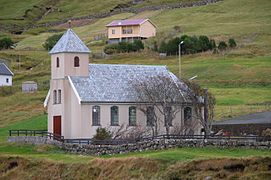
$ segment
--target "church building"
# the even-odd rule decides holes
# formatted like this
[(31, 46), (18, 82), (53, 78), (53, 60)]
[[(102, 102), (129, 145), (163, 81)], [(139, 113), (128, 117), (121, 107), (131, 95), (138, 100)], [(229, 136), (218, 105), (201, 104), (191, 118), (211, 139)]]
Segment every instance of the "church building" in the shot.
[[(116, 131), (121, 127), (125, 126), (127, 129), (139, 127), (147, 131), (151, 128), (148, 123), (148, 118), (153, 117), (143, 113), (138, 107), (138, 99), (136, 98), (135, 91), (131, 85), (131, 82), (141, 77), (151, 77), (162, 74), (175, 81), (180, 81), (175, 75), (168, 70), (166, 66), (138, 65), (102, 64), (89, 64), (89, 58), (90, 50), (71, 29), (68, 29), (49, 53), (51, 57), (51, 72), (50, 89), (45, 100), (44, 105), (47, 109), (48, 115), (48, 132), (62, 135), (66, 139), (91, 138), (96, 134), (96, 129), (100, 127), (109, 129), (112, 131)], [(176, 116), (173, 121), (171, 131), (176, 127), (181, 127), (186, 119), (192, 119), (193, 107), (189, 106), (185, 101), (182, 110)], [(166, 130), (162, 121), (158, 128), (159, 134), (164, 134)], [(199, 124), (192, 132), (199, 135), (201, 127)], [(165, 118), (157, 112), (157, 116), (161, 116), (161, 119)], [(155, 110), (147, 112), (152, 114)], [(178, 88), (178, 82), (176, 82), (176, 88)]]

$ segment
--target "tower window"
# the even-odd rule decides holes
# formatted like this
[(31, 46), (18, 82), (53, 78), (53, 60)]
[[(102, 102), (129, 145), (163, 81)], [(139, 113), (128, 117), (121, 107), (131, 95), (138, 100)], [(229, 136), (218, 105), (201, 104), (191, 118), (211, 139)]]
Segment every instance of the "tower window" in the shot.
[(78, 56), (77, 55), (74, 59), (74, 67), (79, 67), (80, 65), (80, 60)]
[(61, 104), (61, 90), (58, 90), (58, 104)]
[(53, 104), (57, 104), (57, 91), (55, 89), (53, 92)]
[(56, 62), (56, 66), (58, 69), (59, 65), (59, 58), (57, 56)]

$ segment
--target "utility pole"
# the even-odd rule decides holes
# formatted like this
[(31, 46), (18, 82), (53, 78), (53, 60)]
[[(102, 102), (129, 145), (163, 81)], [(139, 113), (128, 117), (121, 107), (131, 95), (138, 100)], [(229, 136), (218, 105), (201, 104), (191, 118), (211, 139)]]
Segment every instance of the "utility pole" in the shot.
[(181, 41), (178, 46), (179, 48), (179, 77), (181, 77), (181, 45), (185, 42)]
[(208, 88), (204, 88), (204, 115), (205, 131), (205, 135), (206, 135), (208, 136), (210, 132), (209, 131), (209, 127), (208, 112)]

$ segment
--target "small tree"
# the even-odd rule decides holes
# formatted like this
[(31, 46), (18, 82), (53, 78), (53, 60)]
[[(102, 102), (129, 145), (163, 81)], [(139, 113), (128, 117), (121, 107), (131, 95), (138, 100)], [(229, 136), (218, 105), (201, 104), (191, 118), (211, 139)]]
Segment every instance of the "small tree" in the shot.
[(206, 36), (199, 36), (199, 41), (201, 48), (202, 52), (203, 51), (211, 50), (212, 48), (212, 46), (208, 37)]
[(211, 49), (216, 49), (216, 44), (215, 40), (211, 39), (210, 41)]
[[(185, 84), (189, 87), (187, 88), (181, 88), (189, 98), (191, 102), (194, 109), (194, 116), (203, 127), (206, 135), (209, 135), (211, 131), (213, 116), (214, 118), (214, 109), (216, 101), (214, 96), (206, 89), (201, 88), (199, 85), (191, 81), (185, 81)], [(203, 114), (204, 111), (204, 116)]]
[(94, 135), (93, 139), (98, 140), (106, 140), (111, 139), (112, 135), (111, 134), (107, 129), (103, 128), (97, 128), (96, 130), (96, 134)]
[(144, 45), (142, 41), (140, 40), (134, 40), (133, 44), (135, 47), (135, 51), (142, 50), (144, 49)]
[(237, 45), (234, 39), (232, 38), (230, 39), (229, 39), (228, 43), (230, 48), (235, 48)]
[(12, 40), (10, 39), (12, 38), (6, 37), (4, 39), (3, 37), (0, 41), (0, 50), (3, 49), (8, 49), (14, 44)]
[(45, 44), (44, 42), (43, 47), (47, 50), (51, 50), (62, 36), (63, 34), (63, 33), (61, 34), (57, 34), (53, 35), (46, 39)]
[(227, 49), (227, 45), (224, 41), (220, 41), (222, 42), (219, 42), (218, 49), (221, 51), (225, 51)]
[[(152, 117), (152, 127), (153, 135), (158, 135), (158, 128), (159, 124), (162, 120), (157, 115), (155, 111), (157, 110), (159, 113), (163, 115), (164, 119), (164, 125), (166, 129), (166, 133), (169, 134), (170, 128), (172, 124), (173, 119), (175, 119), (176, 115), (181, 109), (181, 102), (183, 102), (183, 97), (178, 88), (175, 81), (169, 76), (163, 75), (159, 75), (155, 76), (142, 79), (139, 79), (135, 82), (131, 82), (136, 91), (136, 95), (139, 103), (138, 104), (139, 109), (148, 117), (148, 108), (151, 107), (154, 109)], [(148, 102), (142, 104), (141, 102)]]

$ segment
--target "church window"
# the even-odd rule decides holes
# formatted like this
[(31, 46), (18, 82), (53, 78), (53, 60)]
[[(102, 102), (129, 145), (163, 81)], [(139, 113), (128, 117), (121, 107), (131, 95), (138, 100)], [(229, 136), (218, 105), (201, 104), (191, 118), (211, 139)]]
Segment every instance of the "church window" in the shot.
[(79, 67), (80, 65), (80, 61), (79, 63), (80, 60), (78, 56), (77, 55), (74, 59), (74, 67)]
[(59, 59), (57, 56), (56, 62), (56, 66), (58, 69), (59, 66), (59, 62), (60, 64)]
[(100, 126), (100, 106), (93, 106), (92, 109), (92, 125), (95, 126)]
[(111, 126), (118, 126), (119, 124), (119, 116), (118, 107), (116, 106), (112, 106), (111, 109)]

